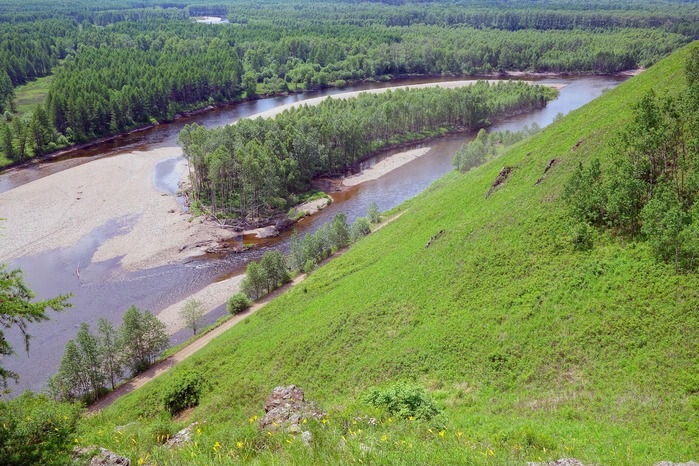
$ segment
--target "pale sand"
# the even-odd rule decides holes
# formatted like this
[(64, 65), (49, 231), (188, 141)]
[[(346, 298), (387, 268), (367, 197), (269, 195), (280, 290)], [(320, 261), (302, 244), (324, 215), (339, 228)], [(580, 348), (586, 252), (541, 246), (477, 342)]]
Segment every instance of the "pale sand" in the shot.
[(208, 312), (221, 305), (226, 304), (229, 297), (240, 291), (240, 283), (245, 275), (239, 275), (209, 285), (186, 299), (164, 309), (157, 314), (158, 319), (165, 323), (167, 333), (171, 335), (184, 328), (185, 324), (179, 314), (184, 307), (186, 302), (193, 299), (199, 301)]
[(0, 226), (0, 262), (8, 262), (18, 257), (38, 254), (53, 249), (71, 246), (84, 236), (113, 219), (120, 219), (127, 231), (119, 236), (108, 239), (101, 244), (92, 258), (94, 262), (122, 256), (121, 265), (128, 270), (136, 270), (174, 262), (202, 253), (202, 247), (190, 249), (191, 245), (205, 242), (210, 238), (220, 239), (230, 236), (231, 232), (183, 214), (174, 197), (160, 193), (152, 186), (152, 174), (157, 161), (181, 155), (181, 149), (176, 146), (143, 152), (136, 152), (97, 160), (42, 178), (0, 194), (0, 218), (6, 219)]
[(343, 186), (354, 186), (371, 180), (375, 180), (395, 169), (429, 152), (430, 147), (424, 147), (398, 153), (385, 158), (368, 168), (364, 169), (361, 173), (344, 178), (342, 182)]
[(297, 206), (295, 209), (298, 212), (302, 212), (308, 216), (313, 215), (331, 204), (331, 199), (325, 197), (315, 200), (306, 202)]

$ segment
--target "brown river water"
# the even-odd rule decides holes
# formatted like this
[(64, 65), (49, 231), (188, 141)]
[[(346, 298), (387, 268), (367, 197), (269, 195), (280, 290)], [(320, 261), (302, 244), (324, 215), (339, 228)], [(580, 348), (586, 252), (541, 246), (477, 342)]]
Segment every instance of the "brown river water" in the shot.
[[(94, 332), (98, 318), (104, 317), (119, 325), (124, 311), (132, 304), (156, 313), (214, 282), (243, 272), (248, 261), (259, 259), (268, 248), (288, 249), (288, 233), (244, 253), (205, 257), (184, 263), (131, 272), (120, 271), (118, 259), (96, 263), (91, 262), (92, 256), (102, 242), (128, 228), (133, 219), (116, 218), (94, 230), (72, 246), (14, 260), (9, 265), (23, 270), (27, 282), (40, 299), (71, 292), (73, 307), (65, 313), (50, 313), (50, 321), (30, 325), (31, 345), (29, 353), (24, 352), (20, 335), (12, 329), (6, 330), (6, 335), (18, 354), (3, 358), (0, 365), (21, 375), (19, 384), (9, 383), (14, 396), (27, 389), (40, 391), (57, 368), (67, 341), (74, 337), (81, 322), (88, 322)], [(208, 127), (216, 127), (283, 105), (320, 96), (350, 91), (438, 81), (434, 79), (412, 80), (367, 84), (341, 90), (331, 90), (262, 99), (228, 106), (128, 135), (40, 163), (0, 173), (0, 193), (40, 178), (103, 157), (117, 157), (134, 150), (147, 151), (176, 145), (177, 134), (186, 123), (196, 122)], [(430, 141), (428, 153), (374, 181), (369, 181), (336, 195), (331, 206), (296, 226), (300, 233), (314, 230), (339, 212), (345, 212), (350, 223), (365, 214), (370, 203), (376, 202), (381, 210), (388, 210), (423, 191), (433, 182), (452, 169), (452, 158), (457, 149), (474, 135), (460, 134)], [(625, 76), (542, 78), (541, 83), (563, 84), (559, 97), (542, 110), (511, 118), (493, 125), (490, 130), (518, 130), (535, 123), (542, 127), (550, 124), (559, 113), (565, 114), (580, 107), (623, 81)], [(152, 177), (155, 188), (169, 195), (175, 195), (179, 179), (175, 173), (176, 157), (158, 162)], [(206, 314), (207, 323), (212, 322), (225, 313), (222, 306)], [(175, 344), (189, 338), (188, 330), (172, 335), (171, 342)], [(365, 163), (370, 164), (397, 151), (381, 154)], [(75, 276), (75, 263), (89, 264)]]

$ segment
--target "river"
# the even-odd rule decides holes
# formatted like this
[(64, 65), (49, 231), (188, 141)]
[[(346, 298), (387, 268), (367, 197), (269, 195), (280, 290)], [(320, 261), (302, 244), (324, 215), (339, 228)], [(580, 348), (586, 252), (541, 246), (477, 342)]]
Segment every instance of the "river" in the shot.
[[(37, 391), (43, 388), (49, 376), (55, 372), (67, 341), (74, 337), (81, 322), (89, 323), (94, 332), (98, 318), (105, 317), (119, 326), (124, 311), (132, 304), (155, 313), (187, 297), (211, 283), (243, 271), (248, 261), (257, 259), (270, 247), (287, 248), (288, 235), (246, 253), (207, 257), (176, 265), (171, 265), (133, 272), (121, 271), (117, 259), (91, 264), (90, 259), (100, 244), (129, 225), (129, 218), (117, 218), (96, 229), (72, 246), (10, 261), (10, 267), (24, 270), (26, 281), (40, 299), (71, 291), (73, 307), (65, 313), (50, 313), (50, 321), (30, 325), (29, 331), (32, 336), (30, 353), (24, 352), (20, 335), (11, 329), (5, 333), (18, 354), (2, 359), (2, 366), (20, 374), (20, 384), (9, 383), (15, 396), (26, 389)], [(207, 127), (217, 127), (283, 105), (325, 95), (331, 95), (343, 92), (435, 81), (413, 79), (409, 81), (369, 84), (341, 90), (335, 89), (262, 99), (228, 106), (128, 135), (45, 162), (0, 173), (0, 193), (45, 176), (105, 157), (119, 157), (133, 150), (148, 151), (176, 145), (177, 134), (186, 123), (197, 122)], [(350, 223), (364, 215), (370, 202), (376, 202), (382, 211), (392, 208), (421, 192), (437, 179), (452, 169), (452, 158), (457, 149), (473, 136), (461, 134), (442, 138), (429, 143), (430, 150), (427, 154), (377, 179), (333, 195), (335, 202), (325, 210), (297, 225), (298, 231), (312, 231), (342, 210)], [(558, 114), (567, 114), (622, 82), (626, 77), (600, 77), (542, 78), (541, 83), (563, 84), (559, 97), (542, 110), (512, 118), (494, 125), (491, 130), (517, 130), (535, 123), (542, 127), (551, 123)], [(153, 174), (153, 186), (167, 195), (175, 195), (178, 178), (174, 172), (178, 160), (170, 158), (158, 163)], [(220, 307), (207, 314), (208, 322), (212, 322), (226, 312)], [(172, 336), (172, 344), (188, 338), (189, 333), (182, 331)], [(74, 264), (87, 264), (76, 276)], [(391, 156), (390, 151), (376, 157)]]

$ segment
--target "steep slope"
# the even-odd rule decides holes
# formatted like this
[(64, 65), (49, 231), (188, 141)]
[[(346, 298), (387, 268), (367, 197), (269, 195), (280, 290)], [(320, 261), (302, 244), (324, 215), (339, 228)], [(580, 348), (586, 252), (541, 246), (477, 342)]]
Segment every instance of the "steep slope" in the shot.
[[(175, 372), (196, 370), (207, 383), (200, 404), (190, 415), (190, 420), (206, 421), (196, 446), (170, 452), (156, 446), (153, 432), (170, 431), (186, 421), (174, 422), (162, 413), (162, 392), (178, 377), (176, 373), (158, 380), (85, 423), (81, 443), (97, 443), (161, 465), (196, 457), (203, 464), (233, 464), (243, 459), (261, 463), (404, 463), (515, 464), (574, 456), (589, 464), (651, 464), (666, 459), (681, 461), (699, 458), (699, 280), (696, 274), (677, 275), (671, 267), (655, 261), (645, 245), (598, 233), (592, 251), (576, 253), (572, 244), (574, 228), (559, 195), (577, 163), (595, 156), (610, 164), (610, 140), (629, 118), (632, 106), (651, 87), (658, 93), (675, 91), (683, 85), (686, 48), (515, 147), (498, 160), (465, 174), (452, 173), (400, 208), (404, 215), (313, 274), (303, 283), (209, 345)], [(251, 417), (263, 415), (262, 402), (274, 386), (296, 384), (329, 411), (327, 423), (311, 423), (315, 446), (310, 449), (287, 436), (258, 433)], [(394, 419), (360, 401), (370, 387), (405, 380), (425, 385), (445, 411), (439, 419), (427, 422)], [(504, 166), (511, 168), (505, 181), (485, 197)], [(111, 429), (139, 419), (120, 439)], [(365, 415), (379, 417), (375, 425), (363, 421)]]

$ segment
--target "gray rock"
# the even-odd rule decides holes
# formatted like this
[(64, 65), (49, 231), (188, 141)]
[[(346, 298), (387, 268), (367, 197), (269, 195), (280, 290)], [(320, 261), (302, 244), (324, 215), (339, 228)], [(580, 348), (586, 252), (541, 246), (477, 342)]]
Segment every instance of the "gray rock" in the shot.
[(313, 437), (311, 432), (309, 431), (303, 431), (301, 435), (301, 437), (306, 446), (310, 446), (310, 444), (312, 440)]
[(694, 461), (690, 461), (682, 463), (676, 463), (668, 461), (662, 461), (657, 463), (653, 466), (699, 466), (699, 463), (698, 463)]
[(199, 422), (194, 422), (185, 428), (179, 431), (171, 438), (165, 443), (169, 447), (175, 447), (180, 446), (191, 441), (192, 436), (192, 432)]
[(305, 401), (303, 390), (293, 385), (285, 387), (281, 386), (275, 388), (270, 396), (266, 401), (264, 405), (266, 414), (261, 420), (259, 426), (262, 429), (275, 429), (290, 430), (290, 426), (296, 425), (297, 426), (307, 419), (321, 419), (326, 415), (314, 403)]
[(530, 466), (586, 466), (582, 462), (577, 459), (573, 458), (563, 458), (557, 460), (546, 463), (532, 462), (526, 463)]
[(100, 448), (100, 453), (92, 458), (89, 464), (91, 466), (131, 466), (131, 462), (128, 458), (118, 455), (115, 453), (104, 448)]

